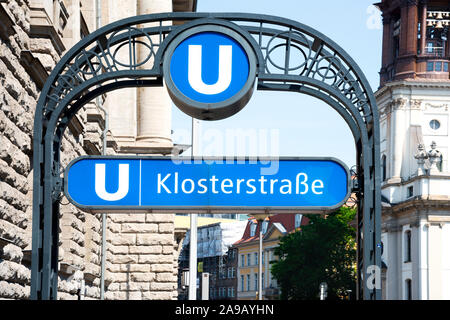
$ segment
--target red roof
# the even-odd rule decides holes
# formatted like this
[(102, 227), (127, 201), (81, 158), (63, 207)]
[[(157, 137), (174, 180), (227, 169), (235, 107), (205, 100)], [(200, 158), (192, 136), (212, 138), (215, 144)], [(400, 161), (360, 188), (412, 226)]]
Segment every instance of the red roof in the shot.
[[(295, 227), (295, 214), (276, 214), (268, 218), (269, 224), (266, 229), (269, 230), (274, 223), (281, 223), (288, 233), (294, 231)], [(234, 243), (235, 245), (252, 242), (253, 241), (259, 240), (259, 230), (261, 224), (257, 224), (256, 230), (254, 236), (250, 236), (250, 229), (253, 222), (257, 220), (250, 218), (249, 219), (242, 238)], [(303, 216), (301, 221), (301, 225), (306, 225), (310, 220), (304, 216)]]

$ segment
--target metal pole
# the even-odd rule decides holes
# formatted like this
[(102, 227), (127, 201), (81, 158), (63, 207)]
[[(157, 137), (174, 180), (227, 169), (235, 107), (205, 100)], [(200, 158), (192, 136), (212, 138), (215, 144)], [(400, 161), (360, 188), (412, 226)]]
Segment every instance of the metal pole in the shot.
[[(197, 281), (197, 214), (191, 213), (190, 216), (190, 244), (189, 267), (189, 300), (196, 300)], [(197, 141), (197, 129), (196, 125), (198, 121), (192, 117), (191, 138), (191, 153), (192, 159), (198, 150), (194, 150), (197, 146), (195, 142)]]
[[(106, 213), (102, 213), (102, 234), (101, 257), (101, 267), (100, 290), (100, 300), (104, 300), (104, 290), (106, 258), (106, 221), (107, 217)], [(107, 140), (107, 133), (109, 124), (108, 121), (108, 114), (106, 110), (99, 105), (96, 106), (103, 111), (105, 116), (105, 123), (104, 130), (102, 134), (102, 154), (106, 156)]]
[(196, 300), (196, 291), (197, 287), (196, 283), (197, 275), (197, 214), (191, 214), (190, 219), (190, 245), (189, 268), (189, 300)]
[(262, 293), (263, 293), (262, 272), (262, 245), (263, 241), (262, 240), (263, 236), (262, 229), (263, 220), (260, 220), (259, 222), (260, 226), (259, 253), (259, 293), (258, 300), (263, 300)]
[[(102, 235), (101, 258), (101, 268), (100, 291), (100, 299), (104, 301), (104, 290), (105, 292), (104, 285), (105, 275), (106, 269), (105, 271), (106, 261), (106, 221), (107, 217), (106, 213), (102, 213)], [(102, 154), (106, 156), (107, 140), (107, 133), (109, 124), (108, 121), (108, 114), (106, 110), (99, 105), (96, 106), (103, 111), (105, 116), (105, 121), (104, 130), (102, 134)]]

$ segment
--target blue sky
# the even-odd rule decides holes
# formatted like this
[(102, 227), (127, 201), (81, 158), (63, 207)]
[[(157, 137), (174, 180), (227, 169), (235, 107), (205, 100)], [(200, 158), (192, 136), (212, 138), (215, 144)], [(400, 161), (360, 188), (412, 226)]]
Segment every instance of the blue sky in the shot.
[[(277, 130), (279, 135), (279, 156), (326, 156), (335, 157), (343, 161), (350, 167), (355, 164), (355, 149), (352, 135), (344, 121), (331, 107), (314, 98), (296, 93), (255, 91), (250, 101), (245, 108), (232, 117), (218, 121), (202, 121), (201, 126), (204, 149), (203, 153), (208, 155), (207, 141), (215, 141), (206, 134), (213, 131), (223, 133), (227, 130), (249, 129), (270, 134), (270, 130)], [(242, 12), (268, 14), (292, 19), (312, 27), (329, 37), (350, 54), (365, 74), (374, 91), (378, 88), (381, 59), (381, 49), (382, 33), (378, 11), (371, 6), (375, 1), (359, 0), (317, 0), (313, 1), (299, 0), (198, 0), (197, 12)], [(172, 127), (175, 132), (190, 131), (191, 119), (173, 105), (172, 114)], [(190, 144), (190, 137), (174, 135), (174, 142)]]

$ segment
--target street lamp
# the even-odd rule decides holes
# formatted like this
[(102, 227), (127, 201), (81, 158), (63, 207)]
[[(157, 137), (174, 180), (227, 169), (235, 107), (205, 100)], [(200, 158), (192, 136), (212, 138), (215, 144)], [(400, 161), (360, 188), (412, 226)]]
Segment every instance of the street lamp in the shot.
[(325, 299), (327, 296), (327, 289), (328, 287), (326, 282), (322, 282), (321, 284), (320, 282), (320, 300), (325, 300)]
[[(190, 245), (189, 268), (190, 272), (189, 277), (189, 281), (191, 285), (189, 287), (189, 300), (196, 300), (197, 298), (196, 286), (197, 276), (197, 230), (198, 218), (197, 213), (190, 213)], [(192, 118), (191, 137), (191, 158), (193, 162), (194, 156), (198, 155), (199, 146), (198, 145), (198, 140), (199, 120)]]

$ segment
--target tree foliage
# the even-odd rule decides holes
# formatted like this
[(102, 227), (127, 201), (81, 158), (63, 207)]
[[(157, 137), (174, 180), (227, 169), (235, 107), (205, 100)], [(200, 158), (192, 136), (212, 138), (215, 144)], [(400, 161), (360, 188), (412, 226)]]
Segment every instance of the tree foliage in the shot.
[(305, 215), (309, 220), (309, 224), (302, 226), (301, 230), (287, 235), (280, 240), (280, 246), (276, 248), (275, 253), (280, 260), (272, 262), (271, 272), (278, 283), (281, 290), (281, 299), (317, 299), (319, 295), (319, 286), (322, 281), (328, 284), (327, 299), (340, 299), (348, 295), (347, 290), (352, 290), (353, 297), (356, 289), (356, 260), (355, 229), (348, 224), (354, 218), (356, 210), (345, 207), (341, 207), (338, 211), (328, 215), (326, 218), (319, 215)]

